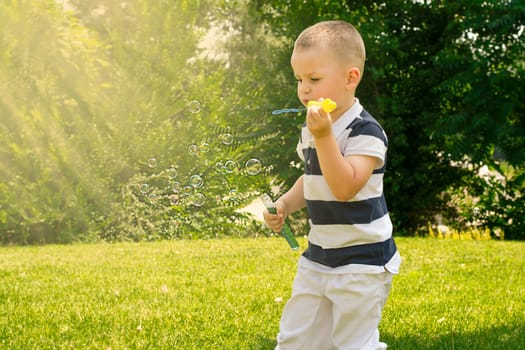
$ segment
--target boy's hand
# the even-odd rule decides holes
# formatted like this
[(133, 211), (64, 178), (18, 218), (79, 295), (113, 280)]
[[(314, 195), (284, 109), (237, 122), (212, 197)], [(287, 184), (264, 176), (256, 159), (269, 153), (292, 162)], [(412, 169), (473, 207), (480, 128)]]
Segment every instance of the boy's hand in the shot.
[(277, 213), (278, 214), (271, 214), (268, 210), (264, 210), (263, 213), (264, 220), (267, 226), (275, 232), (280, 233), (284, 224), (286, 216), (286, 209), (283, 202), (278, 201), (274, 203)]
[(332, 121), (330, 113), (325, 112), (320, 106), (315, 106), (308, 107), (306, 118), (306, 124), (309, 130), (315, 138), (322, 138), (331, 135), (332, 131)]

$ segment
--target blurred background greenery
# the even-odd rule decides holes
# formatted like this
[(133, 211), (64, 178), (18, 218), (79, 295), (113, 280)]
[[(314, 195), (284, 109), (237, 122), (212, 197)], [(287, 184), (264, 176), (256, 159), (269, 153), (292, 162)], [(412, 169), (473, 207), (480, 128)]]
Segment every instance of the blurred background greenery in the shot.
[[(299, 113), (271, 114), (275, 109), (300, 107), (288, 61), (294, 38), (307, 26), (324, 19), (343, 19), (352, 23), (363, 33), (368, 55), (363, 82), (356, 93), (365, 107), (383, 124), (390, 141), (385, 190), (397, 235), (416, 235), (427, 230), (429, 222), (456, 229), (487, 228), (493, 235), (510, 239), (525, 239), (525, 153), (524, 84), (525, 54), (524, 31), (525, 5), (519, 1), (351, 1), (167, 0), (159, 1), (137, 0), (10, 0), (0, 3), (0, 243), (7, 244), (62, 243), (85, 241), (147, 240), (233, 236), (253, 236), (267, 231), (242, 209), (264, 191), (277, 196), (288, 189), (302, 171), (294, 150), (304, 116)], [(305, 213), (299, 213), (291, 219), (297, 234), (305, 233)]]

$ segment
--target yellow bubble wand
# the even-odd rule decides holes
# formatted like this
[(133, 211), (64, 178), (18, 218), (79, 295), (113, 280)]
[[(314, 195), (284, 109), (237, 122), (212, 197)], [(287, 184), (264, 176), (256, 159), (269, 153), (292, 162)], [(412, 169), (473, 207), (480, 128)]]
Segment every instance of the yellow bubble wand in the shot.
[(328, 98), (326, 98), (321, 101), (317, 101), (311, 100), (307, 103), (307, 107), (316, 106), (318, 106), (322, 108), (325, 112), (329, 113), (335, 110), (337, 106), (336, 102)]

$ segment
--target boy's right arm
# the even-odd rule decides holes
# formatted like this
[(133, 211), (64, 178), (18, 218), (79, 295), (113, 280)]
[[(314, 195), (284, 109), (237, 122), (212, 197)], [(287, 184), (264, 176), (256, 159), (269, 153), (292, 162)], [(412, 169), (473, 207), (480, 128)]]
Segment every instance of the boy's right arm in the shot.
[(301, 175), (289, 191), (285, 193), (282, 197), (275, 201), (275, 206), (278, 214), (272, 214), (267, 211), (269, 210), (264, 210), (263, 215), (265, 223), (275, 232), (281, 232), (285, 220), (288, 215), (305, 207), (306, 206), (306, 202), (304, 198), (303, 181), (303, 177)]

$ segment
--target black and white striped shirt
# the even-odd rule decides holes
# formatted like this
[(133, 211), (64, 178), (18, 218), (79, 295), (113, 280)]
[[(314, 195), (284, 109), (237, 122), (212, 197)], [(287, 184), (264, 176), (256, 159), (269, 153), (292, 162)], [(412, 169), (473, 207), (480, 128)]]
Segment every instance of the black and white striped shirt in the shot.
[[(336, 199), (322, 175), (315, 147), (314, 139), (306, 126), (302, 127), (301, 138), (296, 150), (304, 163), (305, 168), (304, 179), (304, 194), (307, 206), (311, 228), (308, 237), (309, 245), (303, 256), (312, 261), (332, 268), (347, 265), (367, 265), (385, 267), (398, 252), (392, 237), (392, 226), (383, 191), (383, 178), (385, 170), (388, 139), (380, 124), (368, 113), (356, 99), (352, 107), (333, 123), (333, 131), (342, 155), (346, 157), (353, 155), (365, 155), (377, 158), (377, 165), (365, 186), (349, 201), (343, 202)], [(398, 270), (394, 265), (391, 270)]]

